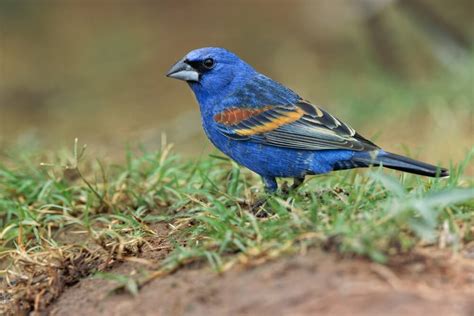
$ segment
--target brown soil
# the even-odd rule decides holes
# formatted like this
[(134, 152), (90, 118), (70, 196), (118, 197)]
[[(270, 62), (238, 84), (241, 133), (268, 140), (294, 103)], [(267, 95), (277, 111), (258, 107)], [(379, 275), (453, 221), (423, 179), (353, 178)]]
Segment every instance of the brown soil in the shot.
[[(174, 273), (155, 280), (143, 287), (136, 297), (125, 294), (110, 294), (116, 286), (115, 282), (94, 278), (88, 278), (67, 289), (55, 303), (50, 306), (49, 311), (52, 315), (262, 315), (441, 315), (474, 315), (474, 259), (446, 253), (431, 254), (421, 250), (416, 254), (394, 259), (387, 267), (358, 259), (341, 258), (318, 250), (313, 250), (303, 255), (295, 255), (257, 266), (237, 267), (219, 275), (205, 267), (194, 266), (181, 269)], [(131, 275), (138, 272), (144, 266), (136, 262), (126, 262), (114, 268), (111, 272)], [(157, 249), (146, 253), (145, 260), (161, 260), (167, 250)]]

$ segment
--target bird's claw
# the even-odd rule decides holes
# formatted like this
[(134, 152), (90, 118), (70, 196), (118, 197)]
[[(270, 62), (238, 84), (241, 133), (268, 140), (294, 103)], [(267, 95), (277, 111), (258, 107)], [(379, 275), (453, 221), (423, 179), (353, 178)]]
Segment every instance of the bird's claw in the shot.
[(287, 181), (285, 181), (281, 186), (280, 190), (282, 195), (286, 197), (290, 194), (291, 191), (293, 191), (293, 186), (289, 186)]
[(268, 199), (268, 197), (258, 198), (250, 207), (250, 210), (252, 214), (259, 218), (264, 218), (269, 216), (269, 214), (263, 207), (266, 203)]

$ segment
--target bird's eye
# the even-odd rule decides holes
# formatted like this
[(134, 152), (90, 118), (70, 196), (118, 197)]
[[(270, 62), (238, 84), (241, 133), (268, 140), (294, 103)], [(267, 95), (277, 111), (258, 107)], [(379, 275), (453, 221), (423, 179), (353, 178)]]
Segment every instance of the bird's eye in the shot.
[(211, 58), (206, 58), (202, 63), (205, 68), (208, 69), (212, 69), (214, 66), (215, 65), (215, 61)]

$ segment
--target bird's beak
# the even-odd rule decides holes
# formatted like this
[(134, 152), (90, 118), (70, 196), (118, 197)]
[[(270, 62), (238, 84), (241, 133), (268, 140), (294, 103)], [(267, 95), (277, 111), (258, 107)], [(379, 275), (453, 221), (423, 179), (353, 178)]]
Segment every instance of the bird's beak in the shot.
[(191, 81), (198, 82), (199, 80), (199, 72), (187, 63), (185, 59), (182, 59), (172, 66), (171, 68), (166, 75), (168, 77), (177, 79), (185, 81)]

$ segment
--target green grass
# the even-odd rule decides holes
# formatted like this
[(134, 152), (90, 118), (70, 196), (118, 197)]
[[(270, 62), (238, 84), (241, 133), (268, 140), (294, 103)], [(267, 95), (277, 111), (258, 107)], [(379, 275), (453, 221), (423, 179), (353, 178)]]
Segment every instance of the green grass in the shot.
[[(170, 228), (168, 238), (171, 252), (161, 264), (160, 272), (174, 270), (190, 262), (207, 261), (216, 271), (222, 271), (238, 263), (260, 263), (285, 254), (304, 251), (309, 247), (319, 247), (348, 256), (362, 256), (381, 263), (387, 262), (394, 255), (408, 253), (418, 246), (447, 247), (457, 252), (474, 239), (474, 180), (462, 174), (468, 164), (473, 162), (474, 149), (468, 153), (465, 160), (451, 166), (451, 177), (447, 179), (431, 179), (382, 170), (348, 171), (313, 177), (299, 190), (286, 196), (272, 196), (261, 211), (269, 215), (265, 217), (258, 217), (250, 211), (250, 206), (261, 194), (262, 185), (256, 176), (221, 157), (208, 157), (195, 161), (182, 160), (165, 147), (159, 152), (127, 151), (125, 164), (109, 165), (85, 156), (76, 143), (72, 156), (66, 152), (51, 156), (38, 156), (38, 151), (12, 150), (3, 153), (0, 165), (0, 251), (5, 287), (1, 294), (10, 309), (14, 307), (25, 310), (40, 309), (59, 295), (64, 284), (54, 285), (61, 279), (67, 285), (106, 267), (112, 262), (135, 256), (150, 239), (156, 238), (155, 225), (166, 222)], [(120, 281), (136, 293), (136, 284), (120, 277)]]

